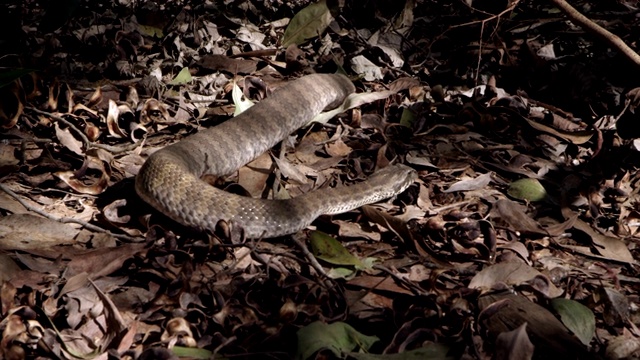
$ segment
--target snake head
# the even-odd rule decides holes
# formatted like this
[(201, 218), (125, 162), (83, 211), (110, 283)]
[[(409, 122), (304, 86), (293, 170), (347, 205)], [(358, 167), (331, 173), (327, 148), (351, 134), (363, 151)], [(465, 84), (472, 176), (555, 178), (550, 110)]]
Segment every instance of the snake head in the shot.
[(381, 195), (381, 199), (390, 197), (401, 193), (405, 190), (418, 178), (418, 174), (416, 170), (406, 165), (400, 164), (395, 164), (386, 167), (376, 172), (369, 177), (366, 182), (372, 187), (377, 188)]

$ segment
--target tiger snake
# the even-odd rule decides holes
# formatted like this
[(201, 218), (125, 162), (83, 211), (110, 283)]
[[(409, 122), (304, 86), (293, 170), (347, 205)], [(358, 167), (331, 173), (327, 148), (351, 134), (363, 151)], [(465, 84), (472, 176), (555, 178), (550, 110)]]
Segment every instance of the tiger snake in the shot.
[(415, 170), (403, 164), (390, 165), (376, 172), (366, 180), (352, 185), (314, 190), (294, 198), (283, 200), (259, 199), (232, 194), (209, 185), (200, 179), (203, 174), (227, 176), (254, 159), (303, 126), (321, 111), (339, 106), (349, 94), (355, 91), (355, 87), (346, 76), (334, 74), (313, 74), (290, 82), (238, 116), (217, 126), (201, 131), (153, 153), (145, 162), (136, 177), (135, 186), (138, 195), (149, 204), (172, 219), (191, 228), (214, 231), (220, 219), (241, 227), (248, 238), (275, 237), (294, 233), (306, 227), (319, 216), (346, 212), (364, 205), (386, 199), (402, 192), (412, 184), (417, 177)]

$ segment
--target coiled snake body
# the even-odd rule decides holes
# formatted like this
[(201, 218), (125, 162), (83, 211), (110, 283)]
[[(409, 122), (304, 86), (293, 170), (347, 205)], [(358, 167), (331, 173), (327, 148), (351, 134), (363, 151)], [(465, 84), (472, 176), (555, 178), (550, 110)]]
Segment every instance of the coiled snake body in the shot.
[(242, 227), (249, 238), (279, 236), (294, 233), (304, 228), (320, 215), (342, 213), (373, 202), (388, 198), (405, 190), (416, 178), (415, 170), (403, 165), (393, 165), (376, 172), (365, 181), (350, 186), (316, 190), (292, 199), (282, 200), (255, 199), (232, 194), (208, 185), (199, 178), (204, 174), (228, 175), (266, 151), (294, 131), (305, 125), (316, 115), (325, 109), (335, 108), (355, 89), (352, 83), (342, 75), (316, 75), (306, 76), (289, 83), (269, 97), (234, 118), (215, 127), (202, 131), (154, 153), (147, 160), (136, 177), (135, 188), (140, 197), (161, 212), (184, 225), (202, 230), (214, 230), (219, 220), (226, 220)]

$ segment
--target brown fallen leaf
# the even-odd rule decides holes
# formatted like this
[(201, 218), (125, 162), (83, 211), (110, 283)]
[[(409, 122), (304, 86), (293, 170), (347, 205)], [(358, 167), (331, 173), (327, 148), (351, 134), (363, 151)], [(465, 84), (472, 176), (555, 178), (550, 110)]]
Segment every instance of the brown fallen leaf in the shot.
[(268, 153), (264, 153), (256, 159), (239, 169), (238, 174), (238, 182), (253, 198), (261, 198), (264, 190), (265, 190), (266, 182), (272, 171), (273, 165), (273, 161), (271, 157)]
[(141, 252), (144, 252), (145, 244), (126, 244), (112, 248), (101, 248), (84, 252), (73, 257), (67, 266), (69, 275), (83, 273), (87, 273), (93, 280), (110, 274), (114, 271), (119, 269), (126, 260)]
[(507, 332), (503, 332), (499, 334), (496, 340), (496, 352), (495, 359), (499, 360), (516, 359), (529, 360), (527, 359), (532, 359), (535, 347), (531, 342), (526, 332), (527, 323), (524, 323), (516, 329)]
[[(547, 278), (542, 273), (526, 264), (518, 262), (506, 262), (492, 265), (482, 270), (474, 276), (468, 286), (469, 288), (478, 289), (484, 291), (488, 291), (500, 283), (512, 286), (517, 286), (529, 283), (539, 277)], [(552, 298), (562, 295), (563, 290), (559, 289), (549, 281), (547, 281), (548, 285), (547, 295)]]
[(514, 231), (544, 235), (548, 235), (547, 231), (542, 228), (539, 223), (538, 223), (526, 214), (525, 208), (513, 201), (506, 199), (501, 199), (495, 202), (495, 210), (492, 210), (492, 214), (502, 219), (509, 224)]
[(591, 249), (560, 244), (560, 246), (567, 247), (584, 255), (611, 260), (619, 261), (631, 264), (636, 264), (636, 261), (626, 245), (621, 239), (604, 235), (596, 231), (588, 224), (582, 220), (577, 219), (573, 225), (574, 228), (588, 235), (592, 242), (592, 249), (596, 251), (596, 253), (592, 252)]
[(100, 177), (89, 184), (85, 184), (82, 180), (76, 177), (76, 172), (72, 171), (60, 171), (55, 173), (54, 175), (64, 182), (74, 190), (82, 194), (98, 195), (105, 191), (109, 182), (110, 172), (99, 158), (92, 156), (86, 156), (82, 169), (77, 172), (83, 173), (88, 169), (92, 169), (98, 171)]
[(368, 217), (372, 221), (394, 232), (409, 248), (414, 249), (422, 256), (430, 256), (421, 247), (417, 245), (412, 235), (407, 226), (406, 222), (383, 211), (378, 210), (375, 206), (366, 205), (361, 208), (364, 215)]
[(410, 295), (414, 295), (414, 293), (404, 287), (397, 284), (392, 278), (388, 276), (384, 277), (376, 276), (364, 275), (360, 275), (348, 281), (347, 284), (364, 288), (369, 290), (373, 290), (386, 291), (398, 294)]
[(54, 124), (56, 136), (62, 145), (64, 146), (69, 150), (79, 155), (84, 155), (83, 146), (82, 142), (76, 139), (72, 134), (69, 128), (61, 129), (58, 122)]
[(480, 314), (478, 321), (481, 328), (485, 330), (490, 341), (495, 341), (501, 333), (512, 331), (527, 323), (526, 331), (535, 348), (534, 355), (540, 358), (554, 358), (583, 359), (590, 358), (586, 347), (548, 310), (524, 297), (505, 291), (506, 292), (493, 293), (481, 296), (477, 301), (482, 310), (488, 309), (492, 304), (500, 302), (504, 304), (499, 309), (484, 316)]
[(62, 245), (71, 245), (76, 243), (75, 238), (79, 231), (68, 224), (64, 224), (53, 220), (29, 214), (14, 214), (4, 217), (0, 217), (0, 233), (4, 234), (0, 245), (0, 249), (8, 251), (37, 249), (42, 250), (47, 249), (51, 251), (57, 246)]
[(257, 61), (250, 59), (243, 59), (231, 58), (225, 55), (208, 54), (201, 57), (195, 64), (208, 73), (220, 71), (225, 71), (232, 74), (253, 74), (257, 67)]

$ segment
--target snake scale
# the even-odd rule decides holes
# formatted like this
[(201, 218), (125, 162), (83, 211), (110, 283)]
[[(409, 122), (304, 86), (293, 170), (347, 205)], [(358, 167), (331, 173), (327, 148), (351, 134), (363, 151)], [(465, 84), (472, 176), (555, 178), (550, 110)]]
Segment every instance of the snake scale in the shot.
[(200, 230), (214, 230), (219, 220), (226, 220), (242, 227), (249, 238), (274, 237), (294, 233), (308, 226), (314, 219), (323, 214), (337, 214), (396, 195), (411, 185), (417, 176), (414, 170), (404, 165), (392, 165), (373, 174), (365, 181), (348, 186), (315, 190), (292, 199), (282, 200), (258, 199), (231, 194), (209, 185), (199, 178), (204, 174), (222, 176), (229, 175), (275, 145), (294, 131), (307, 124), (312, 118), (323, 110), (337, 107), (355, 88), (349, 79), (341, 75), (315, 74), (303, 77), (287, 84), (265, 99), (236, 117), (219, 125), (199, 132), (153, 153), (142, 166), (136, 178), (135, 188), (141, 198), (158, 210), (181, 224)]

